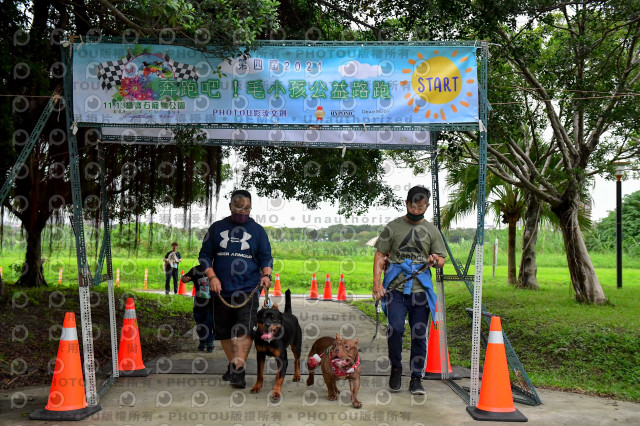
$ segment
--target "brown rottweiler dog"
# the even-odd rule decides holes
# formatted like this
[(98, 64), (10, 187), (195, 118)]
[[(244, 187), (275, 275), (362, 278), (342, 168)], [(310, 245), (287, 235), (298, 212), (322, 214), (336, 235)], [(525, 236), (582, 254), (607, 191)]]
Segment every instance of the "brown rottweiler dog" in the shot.
[(321, 337), (315, 341), (309, 353), (307, 364), (309, 372), (309, 376), (307, 382), (307, 386), (314, 384), (314, 376), (316, 367), (320, 364), (323, 377), (328, 390), (328, 400), (337, 400), (339, 392), (336, 381), (344, 379), (349, 380), (351, 395), (351, 403), (354, 408), (361, 408), (362, 404), (357, 398), (357, 393), (359, 389), (361, 370), (361, 363), (358, 351), (358, 339), (353, 340), (343, 339), (336, 333), (336, 338), (328, 337)]
[(285, 313), (280, 312), (277, 305), (261, 309), (257, 315), (257, 325), (253, 336), (257, 355), (257, 379), (255, 385), (251, 388), (251, 393), (257, 393), (261, 391), (263, 383), (264, 364), (267, 356), (272, 356), (276, 358), (278, 368), (275, 383), (272, 389), (271, 397), (275, 402), (281, 398), (281, 390), (288, 364), (287, 347), (291, 347), (294, 357), (295, 368), (293, 382), (300, 381), (300, 362), (302, 339), (302, 331), (297, 318), (292, 314), (291, 303), (291, 293), (288, 289), (285, 293)]

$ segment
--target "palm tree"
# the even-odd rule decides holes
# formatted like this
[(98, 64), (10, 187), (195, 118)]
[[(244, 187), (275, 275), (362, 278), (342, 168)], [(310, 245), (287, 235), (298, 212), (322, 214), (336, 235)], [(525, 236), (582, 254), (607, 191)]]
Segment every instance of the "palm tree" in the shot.
[[(486, 190), (488, 205), (487, 210), (493, 212), (497, 221), (499, 220), (508, 225), (508, 283), (515, 285), (517, 281), (516, 268), (516, 224), (522, 218), (527, 206), (527, 201), (519, 188), (505, 182), (488, 171)], [(449, 171), (446, 181), (447, 187), (455, 187), (442, 211), (441, 219), (443, 228), (448, 229), (457, 218), (473, 212), (477, 208), (478, 166), (470, 166)]]
[[(523, 269), (526, 265), (533, 265), (533, 275), (535, 275), (535, 246), (537, 239), (537, 228), (541, 221), (550, 225), (557, 230), (560, 225), (558, 219), (551, 211), (549, 205), (538, 200), (529, 198), (522, 190), (502, 180), (488, 170), (486, 189), (488, 204), (487, 211), (493, 211), (497, 223), (499, 220), (508, 225), (508, 283), (535, 290), (538, 288), (536, 279), (521, 282)], [(467, 166), (449, 170), (446, 180), (446, 186), (455, 188), (450, 195), (448, 202), (442, 209), (441, 220), (443, 229), (447, 230), (457, 218), (473, 212), (477, 207), (478, 166)], [(537, 206), (535, 216), (527, 219), (533, 219), (533, 223), (528, 224), (523, 235), (523, 256), (520, 268), (520, 278), (516, 274), (516, 223), (528, 215), (527, 208), (531, 208), (533, 203)], [(591, 229), (592, 223), (582, 207), (578, 212), (578, 221), (582, 229)], [(586, 204), (590, 199), (590, 194), (584, 188), (581, 192), (581, 198)], [(524, 250), (531, 244), (534, 250), (527, 250), (526, 260)]]

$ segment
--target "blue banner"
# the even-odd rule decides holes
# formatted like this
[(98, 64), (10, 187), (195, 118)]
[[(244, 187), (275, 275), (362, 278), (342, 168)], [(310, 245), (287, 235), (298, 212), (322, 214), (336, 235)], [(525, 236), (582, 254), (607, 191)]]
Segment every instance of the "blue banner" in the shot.
[(277, 125), (319, 126), (324, 125), (407, 125), (461, 123), (478, 123), (478, 83), (476, 48), (472, 46), (454, 46), (402, 44), (357, 44), (323, 46), (303, 45), (267, 45), (249, 53), (247, 57), (228, 60), (213, 57), (195, 49), (181, 46), (135, 44), (83, 43), (73, 49), (73, 100), (75, 120), (80, 124), (137, 125)]

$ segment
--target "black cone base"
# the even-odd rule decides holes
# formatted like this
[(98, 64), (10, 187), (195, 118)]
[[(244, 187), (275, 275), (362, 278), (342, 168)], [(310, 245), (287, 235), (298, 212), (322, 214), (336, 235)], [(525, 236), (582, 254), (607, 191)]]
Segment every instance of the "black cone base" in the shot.
[(145, 377), (149, 375), (151, 371), (151, 368), (142, 368), (144, 369), (126, 371), (120, 370), (119, 371), (119, 377)]
[(53, 411), (45, 409), (41, 409), (33, 411), (29, 415), (29, 420), (43, 420), (66, 421), (77, 421), (82, 420), (98, 412), (102, 409), (100, 405), (88, 406), (82, 409), (63, 411)]
[(507, 422), (527, 422), (528, 420), (523, 414), (516, 409), (515, 411), (511, 412), (492, 412), (481, 410), (475, 407), (466, 406), (466, 409), (473, 419), (477, 421), (484, 421)]
[[(441, 373), (424, 373), (423, 378), (423, 380), (441, 380)], [(453, 372), (449, 372), (449, 380), (457, 380), (461, 379), (461, 377)]]

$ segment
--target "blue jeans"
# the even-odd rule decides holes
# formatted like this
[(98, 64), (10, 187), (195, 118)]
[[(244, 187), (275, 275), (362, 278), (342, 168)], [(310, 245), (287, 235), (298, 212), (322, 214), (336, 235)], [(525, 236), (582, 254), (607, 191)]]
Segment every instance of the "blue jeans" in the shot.
[(165, 292), (168, 294), (170, 291), (170, 284), (171, 278), (173, 278), (173, 282), (174, 292), (176, 295), (178, 291), (178, 285), (179, 277), (178, 268), (170, 268), (172, 269), (168, 269), (165, 271), (166, 277), (165, 288)]
[(412, 377), (422, 377), (426, 359), (427, 324), (430, 311), (425, 291), (406, 295), (398, 291), (394, 290), (388, 294), (387, 298), (388, 327), (387, 332), (388, 352), (392, 368), (402, 368), (402, 338), (405, 331), (405, 319), (408, 315), (411, 334), (410, 368)]
[(194, 303), (193, 314), (196, 325), (196, 329), (200, 342), (205, 344), (212, 345), (215, 339), (214, 334), (213, 303), (213, 299), (205, 299), (197, 298), (195, 305)]

